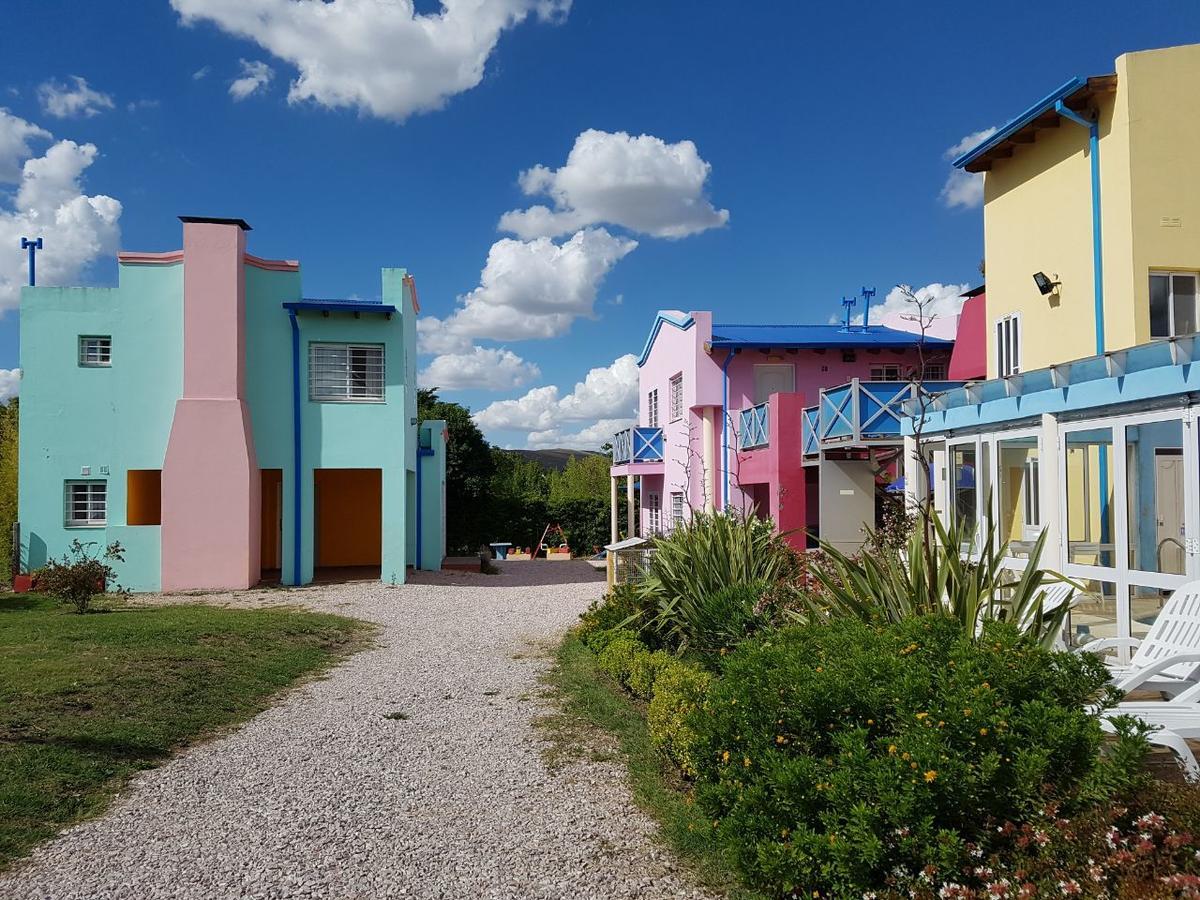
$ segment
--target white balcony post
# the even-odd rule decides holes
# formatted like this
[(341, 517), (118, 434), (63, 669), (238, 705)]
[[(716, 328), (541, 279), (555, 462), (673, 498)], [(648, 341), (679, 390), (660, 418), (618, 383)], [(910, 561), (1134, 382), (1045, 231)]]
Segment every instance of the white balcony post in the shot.
[(611, 526), (611, 543), (615, 543), (619, 540), (618, 525), (618, 482), (619, 476), (610, 476), (610, 483)]
[(903, 441), (903, 474), (905, 485), (905, 507), (911, 513), (919, 509), (927, 499), (927, 490), (926, 479), (921, 470), (922, 464), (917, 441), (914, 436), (904, 436)]
[(706, 512), (713, 513), (715, 502), (715, 490), (714, 429), (713, 407), (704, 407), (702, 419), (703, 477), (703, 505)]
[(632, 538), (636, 536), (635, 525), (635, 506), (634, 483), (634, 475), (631, 473), (626, 475), (627, 522), (627, 537)]

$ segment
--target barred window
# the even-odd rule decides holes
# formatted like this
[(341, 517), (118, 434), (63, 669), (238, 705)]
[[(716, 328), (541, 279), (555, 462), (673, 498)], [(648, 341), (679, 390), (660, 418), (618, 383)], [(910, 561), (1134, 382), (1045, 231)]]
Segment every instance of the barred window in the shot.
[(85, 481), (67, 481), (64, 486), (65, 525), (69, 527), (101, 526), (106, 524), (107, 493), (107, 482), (103, 480), (89, 480)]
[(309, 398), (313, 401), (358, 402), (380, 402), (384, 400), (384, 347), (378, 344), (315, 343), (309, 344)]
[(111, 365), (111, 336), (88, 336), (79, 336), (79, 365), (86, 367), (106, 367)]

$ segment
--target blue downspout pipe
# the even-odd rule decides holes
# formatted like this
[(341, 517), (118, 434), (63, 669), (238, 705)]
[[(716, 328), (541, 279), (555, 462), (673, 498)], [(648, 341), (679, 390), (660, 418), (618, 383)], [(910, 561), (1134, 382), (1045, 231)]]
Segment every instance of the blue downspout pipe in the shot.
[(731, 347), (722, 366), (723, 382), (722, 415), (722, 455), (723, 477), (723, 508), (727, 509), (729, 505), (729, 451), (728, 428), (729, 421), (728, 402), (729, 385), (728, 370), (730, 364), (736, 353)]
[[(1088, 130), (1090, 165), (1092, 221), (1095, 334), (1095, 354), (1100, 357), (1105, 351), (1101, 195), (1098, 121), (1091, 121), (1065, 105), (1061, 99), (1055, 103), (1056, 112), (1064, 118)], [(1101, 504), (1101, 543), (1108, 543), (1110, 539), (1108, 521), (1110, 500), (1108, 490), (1108, 457), (1107, 448), (1101, 444), (1098, 448), (1099, 487)]]
[(295, 310), (288, 310), (292, 336), (293, 469), (293, 544), (292, 553), (293, 585), (301, 585), (302, 503), (302, 459), (300, 369), (300, 336), (297, 318)]

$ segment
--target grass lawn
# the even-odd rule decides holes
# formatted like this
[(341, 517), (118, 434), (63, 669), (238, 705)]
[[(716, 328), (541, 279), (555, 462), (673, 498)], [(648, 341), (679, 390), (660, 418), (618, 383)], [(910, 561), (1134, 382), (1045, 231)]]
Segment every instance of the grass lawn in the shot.
[(687, 786), (676, 770), (651, 744), (643, 706), (598, 668), (595, 655), (571, 632), (558, 649), (555, 665), (545, 680), (562, 704), (562, 712), (541, 720), (552, 742), (551, 760), (567, 756), (601, 756), (597, 749), (605, 734), (613, 737), (626, 764), (635, 801), (659, 823), (661, 836), (702, 885), (738, 900), (757, 900), (762, 896), (740, 885), (725, 854), (711, 840), (712, 825), (693, 804)]
[(266, 707), (273, 696), (300, 677), (320, 672), (365, 642), (368, 626), (348, 618), (287, 609), (239, 610), (190, 605), (149, 608), (115, 605), (109, 609), (78, 616), (70, 607), (37, 595), (0, 595), (0, 870), (69, 823), (102, 811), (114, 792), (135, 772), (162, 763), (173, 751), (224, 726), (243, 721)]

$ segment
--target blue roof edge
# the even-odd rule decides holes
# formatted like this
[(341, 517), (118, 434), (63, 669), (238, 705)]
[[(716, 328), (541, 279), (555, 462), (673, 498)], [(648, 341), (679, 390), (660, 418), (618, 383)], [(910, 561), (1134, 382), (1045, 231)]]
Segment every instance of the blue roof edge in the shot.
[(398, 310), (394, 305), (371, 302), (337, 301), (330, 300), (302, 300), (298, 301), (286, 301), (281, 304), (284, 309), (297, 312), (304, 311), (371, 313), (390, 315), (395, 314)]
[(1011, 120), (986, 140), (955, 158), (951, 164), (956, 168), (962, 168), (1006, 140), (1034, 119), (1054, 106), (1057, 101), (1064, 99), (1086, 85), (1088, 80), (1080, 76), (1074, 76)]
[(694, 317), (686, 315), (681, 318), (659, 311), (656, 315), (655, 321), (636, 364), (641, 367), (647, 359), (653, 344), (663, 324), (666, 323), (685, 331), (692, 327), (695, 323)]

